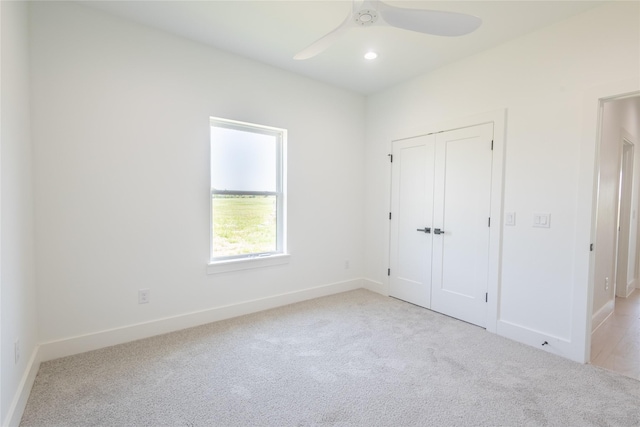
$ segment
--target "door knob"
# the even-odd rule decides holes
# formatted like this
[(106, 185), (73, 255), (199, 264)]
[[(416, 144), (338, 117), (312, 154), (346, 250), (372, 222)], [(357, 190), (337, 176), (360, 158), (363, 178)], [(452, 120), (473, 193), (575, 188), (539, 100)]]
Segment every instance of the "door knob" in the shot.
[(435, 228), (434, 230), (434, 234), (444, 234), (445, 232), (445, 231), (438, 228)]
[(430, 233), (431, 232), (431, 228), (426, 227), (423, 229), (418, 229), (416, 230), (422, 232), (426, 233)]

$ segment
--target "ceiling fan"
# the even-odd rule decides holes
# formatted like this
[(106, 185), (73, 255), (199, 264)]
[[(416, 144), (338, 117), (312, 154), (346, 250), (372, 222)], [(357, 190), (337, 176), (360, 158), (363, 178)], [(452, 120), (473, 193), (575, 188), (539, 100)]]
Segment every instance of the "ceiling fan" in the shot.
[(295, 55), (293, 59), (298, 60), (308, 59), (317, 55), (326, 49), (350, 29), (358, 27), (365, 27), (375, 25), (386, 25), (427, 34), (452, 37), (464, 35), (474, 31), (481, 25), (482, 20), (474, 16), (460, 13), (452, 12), (404, 8), (389, 5), (379, 0), (353, 0), (352, 10), (346, 18), (338, 27)]

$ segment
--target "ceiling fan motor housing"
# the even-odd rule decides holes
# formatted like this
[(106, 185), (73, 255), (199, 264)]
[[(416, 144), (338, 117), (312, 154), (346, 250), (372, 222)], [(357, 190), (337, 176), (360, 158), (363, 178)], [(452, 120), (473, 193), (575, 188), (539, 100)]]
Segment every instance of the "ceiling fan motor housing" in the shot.
[(362, 9), (354, 15), (354, 19), (355, 23), (361, 26), (365, 26), (374, 24), (378, 18), (378, 12), (375, 10), (366, 9)]

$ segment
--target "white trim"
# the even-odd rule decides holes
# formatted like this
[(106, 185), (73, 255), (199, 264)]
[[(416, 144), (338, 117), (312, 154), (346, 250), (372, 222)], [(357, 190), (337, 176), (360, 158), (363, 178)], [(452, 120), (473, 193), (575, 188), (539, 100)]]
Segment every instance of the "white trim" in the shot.
[(572, 342), (563, 338), (551, 335), (517, 324), (502, 320), (499, 320), (497, 324), (497, 334), (504, 337), (559, 356), (582, 363), (584, 362), (575, 357), (575, 353)]
[(389, 291), (388, 286), (380, 282), (375, 281), (368, 279), (362, 279), (362, 284), (364, 288), (372, 292), (374, 292), (384, 296), (389, 296)]
[(636, 285), (637, 279), (633, 279), (627, 283), (627, 290), (625, 298), (628, 298), (634, 291), (636, 287)]
[(592, 333), (599, 327), (613, 314), (615, 306), (615, 299), (611, 299), (592, 316)]
[(487, 272), (489, 273), (487, 291), (488, 293), (486, 330), (497, 334), (498, 328), (498, 321), (500, 314), (500, 305), (499, 307), (501, 284), (503, 229), (504, 191), (505, 169), (506, 132), (507, 120), (507, 110), (505, 109), (491, 113), (494, 124), (494, 137), (492, 171), (491, 192), (491, 221), (493, 225), (490, 229), (489, 267)]
[[(504, 108), (459, 118), (454, 118), (435, 123), (426, 124), (422, 130), (409, 135), (401, 136), (392, 140), (393, 142), (441, 132), (471, 127), (488, 123), (502, 123), (506, 117), (507, 108)], [(503, 127), (504, 132), (505, 127)]]
[(272, 255), (261, 257), (247, 258), (226, 260), (224, 261), (210, 262), (207, 267), (207, 274), (214, 274), (264, 267), (286, 264), (289, 262), (290, 256), (289, 254), (278, 254), (276, 255)]
[(32, 388), (41, 363), (40, 354), (40, 347), (36, 346), (29, 360), (27, 367), (19, 384), (13, 399), (8, 410), (6, 417), (2, 424), (3, 427), (10, 427), (19, 426), (22, 417)]
[[(619, 177), (618, 190), (617, 217), (617, 227), (614, 264), (614, 296), (627, 297), (628, 289), (629, 254), (630, 242), (630, 235), (633, 205), (632, 203), (633, 199), (635, 151), (634, 143), (624, 135), (629, 133), (623, 128), (621, 129), (620, 158), (618, 172)], [(625, 274), (622, 278), (624, 282), (624, 287), (620, 286), (623, 289), (618, 289), (619, 275), (621, 257), (620, 250), (622, 245), (623, 251), (624, 269), (621, 271)], [(625, 151), (631, 159), (630, 166), (625, 165)], [(623, 228), (623, 213), (628, 216), (628, 221)], [(623, 185), (626, 182), (632, 188), (628, 188)]]
[(201, 325), (257, 312), (303, 301), (357, 289), (363, 288), (363, 280), (358, 278), (302, 290), (210, 309), (174, 316), (122, 327), (40, 344), (40, 361), (45, 361), (98, 349)]

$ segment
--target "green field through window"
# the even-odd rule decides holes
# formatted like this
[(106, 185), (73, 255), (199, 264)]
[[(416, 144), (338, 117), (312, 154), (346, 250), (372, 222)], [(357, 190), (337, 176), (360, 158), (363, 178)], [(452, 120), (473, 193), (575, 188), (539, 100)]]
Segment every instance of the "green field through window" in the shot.
[(277, 232), (276, 209), (276, 196), (245, 196), (213, 195), (212, 201), (213, 221), (213, 257), (222, 257), (273, 252), (277, 250), (276, 238)]

